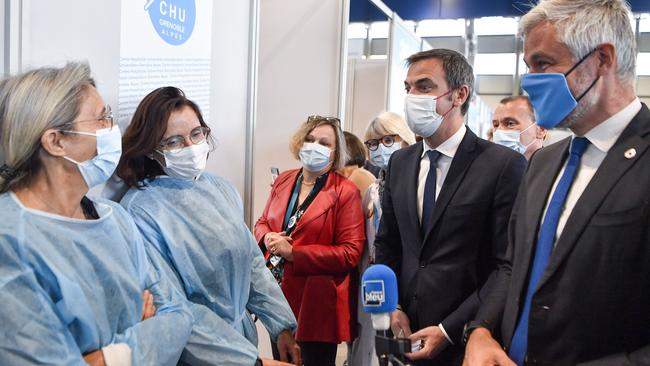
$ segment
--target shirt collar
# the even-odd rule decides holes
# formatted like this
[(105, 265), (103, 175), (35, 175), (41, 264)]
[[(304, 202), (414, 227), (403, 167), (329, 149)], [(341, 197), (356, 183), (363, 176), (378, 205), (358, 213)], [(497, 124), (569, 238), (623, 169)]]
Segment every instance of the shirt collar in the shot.
[(423, 147), (423, 151), (421, 157), (422, 159), (429, 150), (435, 150), (448, 157), (453, 159), (458, 148), (465, 134), (467, 129), (464, 123), (453, 135), (434, 149), (429, 146), (425, 139), (422, 140)]
[(607, 153), (615, 143), (623, 131), (640, 110), (642, 106), (639, 99), (635, 98), (630, 104), (615, 114), (586, 133), (585, 136), (596, 148), (602, 152)]

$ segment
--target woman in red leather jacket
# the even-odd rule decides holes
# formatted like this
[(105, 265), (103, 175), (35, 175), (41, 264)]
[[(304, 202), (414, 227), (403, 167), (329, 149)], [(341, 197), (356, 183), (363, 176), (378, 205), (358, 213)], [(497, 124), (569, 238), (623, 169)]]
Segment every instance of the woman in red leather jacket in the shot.
[(267, 264), (278, 281), (298, 321), (298, 327), (295, 336), (301, 347), (303, 361), (306, 366), (321, 365), (334, 366), (338, 343), (352, 341), (356, 336), (357, 322), (356, 318), (358, 283), (357, 266), (363, 250), (365, 237), (363, 212), (359, 192), (353, 183), (336, 172), (346, 161), (345, 140), (337, 118), (310, 116), (291, 139), (291, 150), (294, 156), (301, 161), (303, 168), (283, 172), (275, 181), (264, 211), (255, 226), (255, 236), (268, 259)]

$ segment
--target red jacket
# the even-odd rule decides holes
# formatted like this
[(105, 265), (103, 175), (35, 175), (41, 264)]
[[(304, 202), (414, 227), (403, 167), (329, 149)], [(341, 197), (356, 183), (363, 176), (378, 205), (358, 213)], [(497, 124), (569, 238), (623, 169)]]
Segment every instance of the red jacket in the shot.
[[(282, 289), (298, 321), (296, 340), (338, 343), (353, 340), (356, 336), (357, 322), (356, 318), (358, 291), (358, 277), (357, 266), (365, 244), (364, 219), (359, 191), (352, 182), (337, 173), (331, 172), (325, 185), (305, 212), (291, 235), (293, 239), (293, 262), (285, 262)], [(300, 170), (296, 169), (284, 172), (276, 179), (262, 216), (258, 220), (255, 226), (255, 236), (262, 249), (266, 252), (263, 242), (264, 235), (269, 232), (281, 232), (284, 218), (291, 195)]]

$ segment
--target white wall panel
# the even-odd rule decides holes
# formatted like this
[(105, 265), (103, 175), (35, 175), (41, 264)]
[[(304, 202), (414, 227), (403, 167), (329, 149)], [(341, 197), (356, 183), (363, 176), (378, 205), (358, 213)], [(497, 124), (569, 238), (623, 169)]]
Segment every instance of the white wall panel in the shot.
[[(59, 66), (70, 60), (89, 62), (100, 91), (107, 102), (117, 109), (120, 54), (120, 1), (80, 0), (23, 0), (22, 23), (22, 69), (50, 65)], [(212, 28), (211, 117), (209, 122), (219, 142), (217, 150), (213, 152), (208, 163), (207, 170), (230, 180), (243, 195), (244, 189), (246, 133), (248, 92), (250, 1), (213, 0)]]
[(277, 166), (281, 171), (301, 166), (290, 154), (288, 147), (289, 138), (303, 121), (310, 115), (336, 116), (339, 94), (340, 33), (342, 26), (344, 1), (300, 0), (262, 0), (260, 11), (259, 71), (254, 153), (254, 218), (260, 217), (270, 191), (270, 166)]

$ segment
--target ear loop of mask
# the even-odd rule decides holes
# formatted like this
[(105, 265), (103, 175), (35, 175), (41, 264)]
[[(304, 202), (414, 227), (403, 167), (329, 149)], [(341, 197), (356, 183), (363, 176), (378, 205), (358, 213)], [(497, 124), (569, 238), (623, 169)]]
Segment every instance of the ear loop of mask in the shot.
[[(535, 122), (528, 127), (523, 130), (519, 133), (519, 140), (521, 144), (521, 137), (524, 132), (533, 127), (537, 125)], [(538, 140), (537, 135), (536, 133), (534, 136), (534, 137), (530, 143), (526, 145), (523, 145), (523, 142), (522, 144), (525, 148), (525, 150)]]
[[(584, 56), (569, 70), (565, 73), (564, 74), (565, 78), (572, 72), (597, 50), (597, 48), (595, 48), (592, 50)], [(597, 82), (598, 81), (600, 76), (597, 76), (596, 78), (584, 92), (577, 98), (576, 97), (576, 102), (579, 102), (593, 87)]]
[[(452, 104), (452, 105), (448, 111), (441, 115), (442, 118), (444, 119), (455, 107), (456, 106)], [(444, 96), (445, 96), (451, 93), (452, 92), (451, 88), (449, 91), (435, 98), (436, 101)]]

